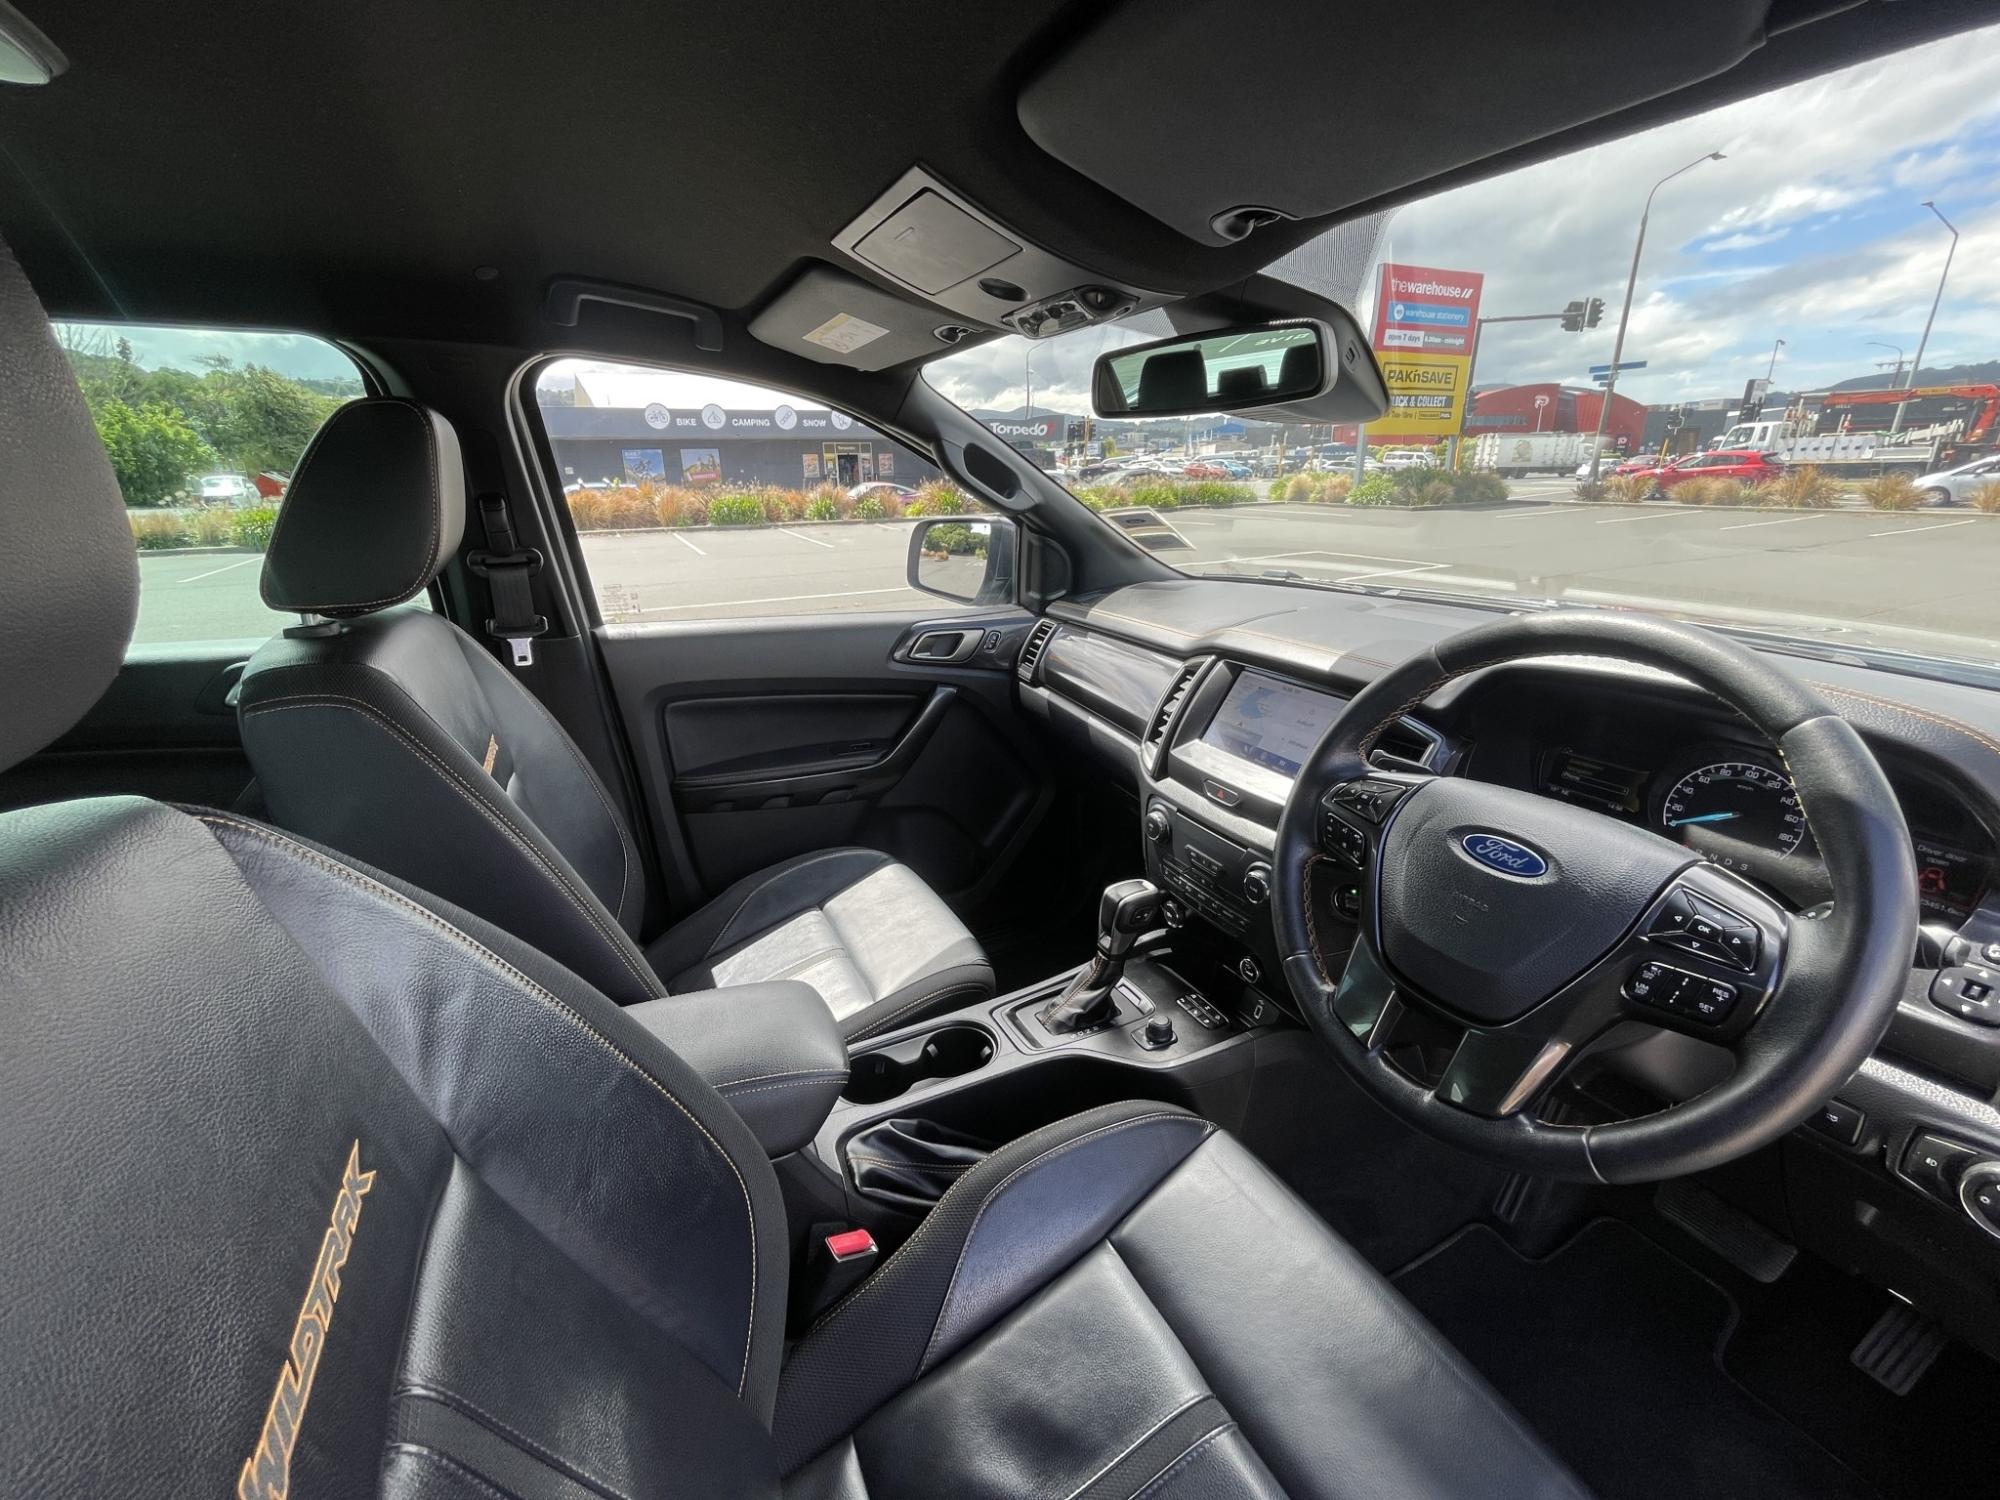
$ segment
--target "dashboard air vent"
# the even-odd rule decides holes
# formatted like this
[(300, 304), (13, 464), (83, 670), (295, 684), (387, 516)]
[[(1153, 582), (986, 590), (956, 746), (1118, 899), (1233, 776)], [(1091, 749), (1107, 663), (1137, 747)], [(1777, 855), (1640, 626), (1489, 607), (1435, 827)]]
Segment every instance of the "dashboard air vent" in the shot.
[(1175, 720), (1194, 687), (1211, 662), (1206, 657), (1185, 663), (1176, 674), (1160, 700), (1148, 724), (1144, 745), (1148, 767), (1154, 775), (1158, 775)]
[(1025, 684), (1032, 682), (1037, 667), (1050, 639), (1057, 628), (1054, 620), (1042, 618), (1033, 626), (1019, 653), (1016, 665), (1017, 680)]
[(1441, 736), (1418, 721), (1406, 716), (1391, 722), (1379, 736), (1370, 757), (1371, 763), (1388, 768), (1400, 765), (1424, 769), (1434, 769), (1443, 744)]

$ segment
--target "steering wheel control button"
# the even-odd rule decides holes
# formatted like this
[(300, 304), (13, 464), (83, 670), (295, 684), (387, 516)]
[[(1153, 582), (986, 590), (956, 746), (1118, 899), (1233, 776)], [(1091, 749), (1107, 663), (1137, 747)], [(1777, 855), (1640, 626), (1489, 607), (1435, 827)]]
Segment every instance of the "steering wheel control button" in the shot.
[(1651, 1008), (1667, 1011), (1704, 1025), (1718, 1025), (1727, 1020), (1738, 1002), (1739, 994), (1735, 986), (1654, 961), (1647, 961), (1634, 970), (1625, 983), (1624, 994), (1628, 999)]
[(1837, 1098), (1826, 1102), (1807, 1122), (1813, 1130), (1845, 1147), (1852, 1148), (1859, 1144), (1866, 1126), (1867, 1118), (1864, 1112), (1850, 1104)]
[(1746, 972), (1755, 970), (1761, 951), (1761, 934), (1753, 922), (1727, 907), (1684, 890), (1673, 890), (1648, 928), (1647, 936), (1702, 958)]
[(1625, 986), (1624, 994), (1634, 1001), (1664, 1009), (1673, 1009), (1681, 981), (1688, 977), (1660, 962), (1647, 962), (1635, 970)]
[(1393, 782), (1364, 779), (1335, 786), (1327, 801), (1351, 811), (1372, 823), (1380, 824), (1406, 788)]
[(1934, 1005), (1950, 1014), (1978, 1025), (1990, 1027), (2000, 1026), (2000, 972), (1981, 965), (1962, 965), (1940, 971), (1931, 983), (1930, 997)]
[(1697, 1020), (1713, 1026), (1726, 1021), (1738, 1002), (1739, 996), (1735, 986), (1721, 981), (1696, 979), (1683, 988), (1676, 1008)]
[(1368, 838), (1362, 830), (1329, 812), (1322, 815), (1321, 842), (1326, 852), (1342, 859), (1357, 868), (1364, 866), (1368, 850)]

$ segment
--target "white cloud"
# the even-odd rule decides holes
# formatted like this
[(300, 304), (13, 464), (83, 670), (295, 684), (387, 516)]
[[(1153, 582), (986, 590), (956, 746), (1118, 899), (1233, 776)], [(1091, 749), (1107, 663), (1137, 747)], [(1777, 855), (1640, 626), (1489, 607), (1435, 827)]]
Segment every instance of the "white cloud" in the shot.
[(1782, 227), (1763, 233), (1740, 231), (1703, 244), (1699, 247), (1703, 253), (1715, 253), (1747, 249), (1775, 242), (1789, 234), (1789, 228)]

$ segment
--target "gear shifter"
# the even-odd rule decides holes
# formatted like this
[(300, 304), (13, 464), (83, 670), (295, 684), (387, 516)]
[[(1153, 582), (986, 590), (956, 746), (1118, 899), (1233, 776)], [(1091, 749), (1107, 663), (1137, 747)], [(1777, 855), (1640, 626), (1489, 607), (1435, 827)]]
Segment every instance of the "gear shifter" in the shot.
[(1148, 880), (1136, 879), (1112, 883), (1101, 895), (1097, 946), (1092, 959), (1055, 1000), (1038, 1013), (1038, 1018), (1049, 1031), (1063, 1035), (1090, 1027), (1108, 1019), (1115, 1009), (1114, 989), (1124, 970), (1124, 963), (1140, 935), (1158, 923), (1161, 915), (1161, 891)]

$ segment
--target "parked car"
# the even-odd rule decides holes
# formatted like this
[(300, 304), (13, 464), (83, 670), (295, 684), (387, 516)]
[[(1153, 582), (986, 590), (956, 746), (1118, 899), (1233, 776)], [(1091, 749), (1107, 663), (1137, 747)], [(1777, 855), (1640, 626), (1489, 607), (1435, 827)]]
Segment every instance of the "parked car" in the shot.
[(872, 495), (883, 500), (909, 501), (915, 497), (916, 492), (913, 488), (886, 481), (866, 481), (853, 486), (847, 491), (848, 497), (857, 501)]
[(201, 476), (198, 482), (198, 498), (202, 505), (242, 506), (254, 503), (257, 497), (257, 489), (246, 476), (233, 473), (218, 473)]
[(1656, 473), (1656, 484), (1663, 492), (1668, 490), (1692, 478), (1721, 478), (1754, 485), (1770, 481), (1785, 472), (1785, 465), (1764, 451), (1756, 449), (1731, 449), (1694, 454)]
[(1395, 449), (1380, 455), (1379, 466), (1387, 471), (1435, 467), (1435, 458), (1428, 449)]
[(1228, 469), (1219, 463), (1208, 461), (1196, 461), (1185, 464), (1181, 471), (1183, 476), (1192, 479), (1214, 479), (1223, 480), (1232, 477)]
[(1952, 468), (1921, 474), (1914, 482), (1924, 504), (1933, 506), (1963, 504), (1973, 491), (2000, 480), (2000, 454), (1984, 457)]

